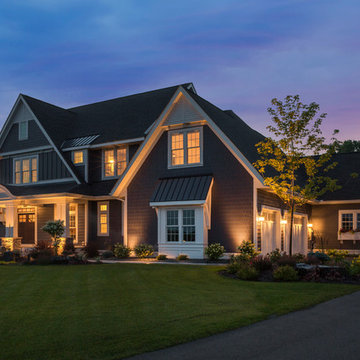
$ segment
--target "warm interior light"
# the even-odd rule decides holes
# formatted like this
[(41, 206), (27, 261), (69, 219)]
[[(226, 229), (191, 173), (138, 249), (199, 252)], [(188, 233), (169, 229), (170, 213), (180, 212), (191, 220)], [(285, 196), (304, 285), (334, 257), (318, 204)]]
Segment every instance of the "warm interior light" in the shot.
[(282, 224), (287, 224), (287, 220), (285, 219), (283, 219), (279, 222)]
[(264, 216), (259, 216), (257, 219), (257, 221), (262, 222), (266, 219), (265, 218)]
[(313, 224), (312, 223), (308, 223), (307, 226), (308, 228), (312, 228), (313, 226)]

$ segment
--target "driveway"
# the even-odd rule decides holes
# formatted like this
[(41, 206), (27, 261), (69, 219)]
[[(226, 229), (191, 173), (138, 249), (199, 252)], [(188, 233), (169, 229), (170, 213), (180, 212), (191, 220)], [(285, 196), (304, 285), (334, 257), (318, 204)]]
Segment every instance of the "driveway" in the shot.
[(243, 360), (248, 359), (275, 360), (310, 359), (323, 360), (337, 359), (356, 360), (360, 359), (360, 291), (356, 293), (329, 301), (308, 309), (273, 318), (245, 327), (169, 348), (132, 357), (131, 360), (171, 360), (184, 359), (188, 360), (195, 359), (238, 359)]

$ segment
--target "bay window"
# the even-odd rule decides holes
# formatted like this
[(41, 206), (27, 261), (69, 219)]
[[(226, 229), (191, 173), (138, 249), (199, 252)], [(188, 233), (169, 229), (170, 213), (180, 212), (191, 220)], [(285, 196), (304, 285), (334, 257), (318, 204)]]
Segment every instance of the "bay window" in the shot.
[(191, 129), (175, 130), (169, 132), (168, 166), (171, 167), (183, 166), (187, 166), (202, 165), (202, 128)]
[(103, 161), (103, 178), (120, 176), (126, 168), (127, 164), (127, 148), (113, 148), (104, 150)]
[(38, 181), (37, 156), (33, 157), (29, 157), (20, 159), (14, 159), (14, 183), (17, 184), (24, 184), (35, 183)]

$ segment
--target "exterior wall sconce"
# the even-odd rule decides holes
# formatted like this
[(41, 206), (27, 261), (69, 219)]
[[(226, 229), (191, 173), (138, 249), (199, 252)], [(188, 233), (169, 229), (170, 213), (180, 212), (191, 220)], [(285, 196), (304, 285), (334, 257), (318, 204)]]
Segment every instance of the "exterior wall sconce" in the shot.
[(287, 220), (285, 219), (281, 219), (280, 222), (280, 224), (286, 225), (287, 224)]
[(313, 228), (313, 224), (312, 223), (308, 223), (307, 226), (309, 228)]
[(264, 216), (260, 216), (258, 217), (257, 218), (258, 223), (259, 222), (263, 222), (265, 220)]

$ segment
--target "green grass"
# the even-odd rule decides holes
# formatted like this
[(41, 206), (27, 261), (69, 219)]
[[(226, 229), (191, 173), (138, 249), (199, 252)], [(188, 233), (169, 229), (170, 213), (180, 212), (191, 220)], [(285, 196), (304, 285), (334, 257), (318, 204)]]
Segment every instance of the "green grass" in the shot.
[(224, 278), (216, 274), (220, 267), (206, 266), (117, 264), (113, 265), (67, 266), (0, 266), (0, 354), (2, 359), (117, 359), (134, 354), (149, 351), (246, 325), (266, 318), (273, 314), (280, 314), (310, 306), (323, 301), (359, 290), (359, 286), (331, 284), (295, 283), (270, 283), (246, 282)]

